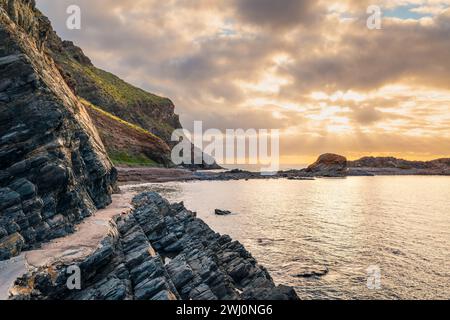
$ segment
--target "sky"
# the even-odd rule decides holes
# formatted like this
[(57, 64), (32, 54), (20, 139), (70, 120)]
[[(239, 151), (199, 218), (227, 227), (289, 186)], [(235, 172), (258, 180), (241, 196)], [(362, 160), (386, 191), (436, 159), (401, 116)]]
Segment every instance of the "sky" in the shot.
[[(194, 121), (203, 121), (204, 128), (231, 129), (280, 129), (281, 162), (287, 164), (309, 163), (322, 153), (333, 152), (355, 159), (364, 156), (394, 156), (407, 159), (424, 160), (450, 156), (450, 0), (340, 0), (226, 0), (222, 1), (200, 0), (37, 0), (37, 6), (49, 17), (59, 36), (78, 44), (97, 66), (113, 73), (133, 84), (154, 93), (171, 98), (185, 128), (192, 129)], [(81, 30), (66, 29), (67, 7), (76, 3), (81, 9)], [(370, 30), (367, 26), (369, 5), (378, 5), (382, 11), (381, 29)]]

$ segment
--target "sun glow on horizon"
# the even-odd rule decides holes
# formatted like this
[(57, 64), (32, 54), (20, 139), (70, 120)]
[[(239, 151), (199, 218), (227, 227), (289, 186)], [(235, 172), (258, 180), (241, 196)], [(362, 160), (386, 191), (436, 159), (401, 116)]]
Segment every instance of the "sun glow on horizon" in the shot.
[(169, 97), (174, 103), (184, 127), (189, 127), (194, 121), (203, 120), (206, 126), (223, 130), (230, 128), (279, 128), (282, 158), (289, 163), (310, 163), (321, 153), (330, 152), (342, 154), (352, 159), (367, 155), (390, 155), (411, 160), (426, 160), (450, 156), (450, 68), (448, 30), (450, 23), (450, 0), (382, 0), (378, 3), (383, 12), (382, 30), (369, 30), (366, 25), (367, 3), (363, 1), (288, 1), (287, 5), (280, 5), (285, 0), (260, 2), (255, 0), (225, 2), (185, 1), (161, 5), (154, 0), (122, 1), (104, 0), (99, 11), (96, 3), (88, 0), (73, 0), (90, 11), (83, 18), (84, 27), (92, 32), (69, 32), (61, 18), (70, 0), (37, 0), (38, 5), (47, 13), (58, 32), (63, 38), (75, 41), (97, 65), (145, 89)]

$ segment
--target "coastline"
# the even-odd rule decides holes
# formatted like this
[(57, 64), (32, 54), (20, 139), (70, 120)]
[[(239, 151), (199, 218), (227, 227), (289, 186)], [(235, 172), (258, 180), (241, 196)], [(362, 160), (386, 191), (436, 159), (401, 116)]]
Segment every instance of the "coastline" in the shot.
[[(292, 286), (302, 299), (423, 299), (430, 290), (435, 290), (434, 297), (446, 298), (445, 289), (446, 271), (443, 267), (443, 253), (449, 253), (444, 244), (448, 239), (448, 217), (444, 214), (448, 203), (445, 197), (450, 181), (447, 177), (397, 176), (379, 176), (373, 177), (323, 178), (316, 181), (269, 180), (231, 181), (201, 181), (148, 184), (131, 187), (137, 191), (156, 191), (173, 202), (184, 201), (186, 207), (193, 211), (213, 229), (240, 241), (260, 263), (266, 267), (276, 282)], [(366, 267), (378, 264), (383, 270), (383, 289), (372, 291), (366, 287)], [(214, 214), (216, 208), (230, 211), (232, 214), (225, 217)], [(394, 283), (412, 281), (414, 286), (407, 287), (397, 286)], [(308, 278), (309, 274), (320, 273), (328, 268), (329, 273)]]
[[(192, 212), (188, 211), (182, 203), (171, 204), (156, 193), (144, 193), (134, 197), (132, 191), (116, 195), (111, 206), (98, 212), (78, 226), (76, 232), (66, 237), (58, 239), (46, 244), (39, 250), (24, 252), (21, 256), (2, 263), (4, 267), (0, 268), (4, 282), (10, 281), (10, 286), (2, 282), (0, 298), (5, 298), (5, 289), (13, 286), (9, 291), (9, 299), (18, 300), (39, 300), (46, 299), (69, 300), (150, 300), (297, 300), (298, 298), (292, 287), (276, 286), (266, 269), (258, 264), (249, 252), (238, 242), (225, 235), (219, 235), (212, 230)], [(69, 290), (66, 285), (70, 275), (67, 270), (74, 265), (80, 268), (83, 286), (80, 290)], [(132, 198), (133, 208), (126, 204)]]
[[(219, 236), (193, 213), (187, 210), (182, 203), (172, 205), (155, 193), (145, 193), (132, 200), (141, 190), (126, 187), (131, 182), (122, 182), (122, 193), (113, 195), (113, 203), (105, 209), (98, 211), (78, 225), (75, 232), (42, 245), (40, 249), (24, 252), (19, 256), (0, 263), (0, 277), (3, 281), (0, 286), (0, 300), (8, 298), (8, 292), (14, 283), (11, 299), (74, 299), (78, 300), (91, 299), (150, 299), (150, 293), (161, 299), (277, 299), (296, 299), (295, 291), (290, 287), (277, 287), (268, 273), (239, 242), (234, 242), (227, 236)], [(178, 272), (196, 277), (198, 273), (205, 274), (203, 270), (194, 270), (184, 258), (174, 259), (173, 250), (183, 247), (179, 241), (185, 242), (185, 248), (192, 247), (192, 237), (200, 233), (216, 250), (218, 242), (220, 250), (213, 252), (213, 261), (222, 261), (214, 271), (221, 270), (230, 278), (229, 286), (237, 295), (219, 297), (207, 290), (203, 291), (205, 283), (200, 283), (193, 297), (180, 294), (173, 278), (179, 277)], [(269, 177), (237, 170), (226, 172), (196, 172), (179, 169), (161, 169), (143, 168), (142, 170), (158, 176), (157, 180), (144, 182), (157, 183), (200, 180), (198, 181), (247, 180), (249, 175), (255, 179), (277, 179), (306, 180), (278, 175)], [(164, 279), (154, 278), (145, 278), (145, 282), (154, 280), (148, 293), (142, 296), (133, 294), (138, 289), (131, 285), (137, 280), (132, 278), (133, 272), (147, 274), (140, 264), (158, 260), (158, 275), (165, 274)], [(88, 286), (76, 294), (58, 289), (65, 285), (67, 277), (66, 268), (74, 263), (83, 267), (89, 275)], [(161, 220), (158, 214), (165, 216), (169, 212), (169, 225), (164, 230), (150, 231), (152, 227), (160, 228)], [(156, 216), (139, 218), (139, 212), (151, 211), (156, 206), (158, 208)], [(171, 276), (167, 266), (172, 260), (176, 260), (175, 272)], [(37, 287), (29, 287), (29, 283), (35, 283), (41, 281), (45, 282), (45, 288)], [(185, 220), (195, 224), (195, 228), (184, 226)], [(209, 248), (202, 247), (200, 252), (209, 254)], [(141, 262), (127, 262), (127, 256), (134, 261), (136, 259)], [(162, 289), (155, 294), (155, 285)], [(225, 256), (235, 258), (230, 263)], [(248, 283), (255, 283), (259, 285), (248, 287)], [(186, 233), (177, 233), (183, 227)], [(126, 251), (124, 247), (129, 246), (132, 251)], [(183, 258), (188, 253), (182, 251)], [(114, 267), (104, 267), (112, 263)]]
[(76, 226), (75, 232), (59, 238), (54, 239), (49, 242), (42, 244), (40, 248), (23, 252), (18, 256), (8, 260), (0, 261), (0, 300), (7, 300), (9, 295), (9, 290), (17, 279), (31, 270), (48, 267), (64, 263), (68, 263), (82, 259), (92, 254), (100, 245), (102, 240), (109, 231), (109, 224), (115, 215), (129, 213), (131, 209), (131, 201), (133, 197), (133, 192), (113, 194), (111, 205), (103, 209), (99, 210)]
[[(191, 1), (165, 4), (139, 2), (107, 5), (52, 4), (49, 0), (0, 0), (0, 231), (0, 300), (181, 300), (183, 305), (192, 300), (264, 300), (449, 299), (450, 223), (448, 193), (450, 181), (450, 132), (447, 51), (445, 38), (450, 20), (450, 5), (407, 5), (398, 0), (388, 6), (372, 6), (378, 13), (367, 17), (368, 21), (386, 19), (392, 32), (366, 34), (359, 22), (364, 22), (364, 7), (326, 3), (237, 1), (230, 4), (192, 6)], [(96, 50), (92, 61), (74, 41), (60, 39), (61, 33)], [(219, 165), (218, 163), (266, 162), (268, 172), (259, 172), (261, 165)], [(414, 39), (403, 58), (401, 39)], [(312, 156), (326, 151), (308, 166), (285, 164), (313, 160)], [(300, 52), (295, 42), (305, 42)], [(367, 69), (363, 76), (353, 71)]]
[(154, 168), (155, 167), (116, 167), (118, 171), (118, 181), (119, 185), (146, 183), (154, 183), (198, 181), (218, 181), (241, 180), (274, 179), (311, 180), (322, 177), (370, 176), (404, 176), (408, 175), (415, 176), (450, 176), (450, 172), (446, 172), (424, 169), (375, 168), (367, 167), (358, 168), (352, 167), (344, 174), (337, 172), (333, 172), (325, 174), (321, 172), (313, 173), (309, 173), (304, 170), (297, 170), (281, 171), (272, 175), (264, 175), (259, 172), (246, 171), (237, 169), (233, 170), (224, 171), (210, 170), (194, 171), (186, 169)]

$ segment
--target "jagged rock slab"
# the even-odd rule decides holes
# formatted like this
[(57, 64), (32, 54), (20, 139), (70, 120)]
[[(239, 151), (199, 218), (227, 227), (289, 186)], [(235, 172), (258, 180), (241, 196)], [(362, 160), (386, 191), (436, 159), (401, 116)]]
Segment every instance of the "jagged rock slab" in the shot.
[[(17, 280), (11, 292), (11, 299), (32, 299), (123, 300), (127, 299), (142, 300), (238, 300), (242, 299), (257, 300), (276, 300), (299, 299), (291, 287), (276, 286), (265, 268), (259, 265), (249, 252), (238, 242), (216, 233), (181, 204), (170, 204), (156, 193), (145, 193), (134, 198), (133, 203), (135, 207), (131, 214), (117, 216), (112, 220), (108, 235), (103, 239), (95, 252), (85, 258), (68, 261), (61, 261), (34, 268)], [(68, 276), (67, 269), (74, 265), (80, 267), (82, 286), (80, 290), (69, 290), (67, 284)]]
[(34, 1), (18, 0), (0, 0), (0, 260), (8, 259), (19, 254), (22, 249), (30, 249), (53, 238), (64, 236), (73, 231), (76, 224), (99, 208), (106, 207), (111, 201), (111, 194), (114, 188), (117, 174), (110, 162), (100, 138), (85, 109), (64, 81), (53, 61), (43, 50), (51, 23), (34, 8)]

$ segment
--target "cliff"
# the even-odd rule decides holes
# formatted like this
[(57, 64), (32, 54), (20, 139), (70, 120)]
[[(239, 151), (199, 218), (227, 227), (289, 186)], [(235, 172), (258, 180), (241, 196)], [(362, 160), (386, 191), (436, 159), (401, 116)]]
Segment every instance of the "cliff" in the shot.
[(52, 29), (47, 44), (48, 52), (54, 59), (66, 81), (76, 94), (104, 110), (128, 122), (136, 125), (158, 136), (168, 144), (172, 144), (170, 139), (173, 131), (182, 128), (178, 116), (174, 112), (175, 108), (172, 102), (167, 98), (160, 97), (133, 86), (114, 75), (110, 73), (95, 67), (81, 49), (69, 41), (62, 41)]
[(167, 167), (172, 165), (170, 157), (171, 149), (162, 139), (146, 130), (119, 118), (97, 107), (85, 100), (82, 100), (94, 124), (97, 129), (109, 155), (115, 165), (138, 166), (163, 166)]
[[(134, 198), (133, 203), (135, 207), (129, 214), (116, 216), (110, 221), (109, 231), (101, 241), (96, 250), (85, 255), (78, 254), (54, 256), (52, 263), (34, 264), (29, 260), (29, 268), (26, 274), (18, 279), (10, 292), (10, 299), (21, 300), (26, 299), (39, 300), (43, 299), (74, 300), (246, 300), (299, 300), (293, 288), (282, 286), (276, 286), (265, 268), (259, 265), (249, 252), (238, 242), (232, 241), (230, 237), (220, 235), (211, 230), (204, 222), (196, 218), (194, 213), (187, 210), (182, 204), (170, 204), (156, 193), (144, 193)], [(81, 288), (71, 290), (67, 285), (71, 273), (68, 269), (75, 266), (80, 269)]]
[[(170, 165), (167, 161), (170, 156), (170, 149), (166, 146), (170, 140), (170, 136), (173, 130), (181, 127), (178, 117), (174, 112), (174, 107), (171, 101), (146, 92), (127, 83), (115, 76), (105, 71), (96, 68), (80, 49), (71, 42), (61, 40), (53, 29), (49, 20), (35, 6), (34, 1), (18, 0), (0, 0), (1, 7), (19, 22), (29, 35), (34, 38), (40, 51), (45, 52), (46, 58), (52, 58), (60, 75), (58, 80), (66, 83), (74, 95), (81, 97), (115, 117), (108, 117), (109, 128), (99, 125), (99, 120), (95, 123), (98, 127), (110, 157), (119, 164), (125, 158), (134, 163), (145, 160), (143, 164), (151, 164)], [(133, 139), (144, 130), (163, 139), (151, 139), (143, 144), (141, 139)], [(123, 130), (123, 122), (134, 124), (135, 130)], [(88, 108), (91, 115), (97, 120), (104, 116)], [(127, 146), (114, 142), (122, 138), (129, 140)], [(113, 133), (119, 133), (127, 136), (119, 136)], [(134, 144), (136, 140), (136, 146), (129, 147)]]
[[(75, 94), (81, 97), (101, 110), (115, 117), (109, 117), (109, 128), (96, 121), (109, 154), (115, 163), (130, 165), (154, 165), (173, 166), (170, 160), (171, 149), (177, 142), (171, 141), (171, 136), (174, 130), (183, 128), (175, 111), (175, 106), (169, 99), (152, 94), (129, 84), (116, 76), (94, 66), (91, 61), (80, 48), (69, 41), (62, 41), (51, 28), (46, 45), (47, 51), (54, 59), (61, 73)], [(185, 167), (193, 169), (221, 169), (216, 163), (208, 165), (204, 160), (202, 165), (185, 165)], [(142, 139), (136, 139), (136, 132), (146, 131), (159, 139), (149, 139), (146, 143), (142, 143)], [(123, 122), (133, 125), (136, 130), (124, 132), (121, 128)], [(128, 144), (116, 144), (114, 140), (128, 139)], [(94, 118), (98, 119), (99, 113), (95, 113)], [(192, 145), (192, 155), (195, 149)], [(209, 155), (203, 155), (204, 159)]]
[[(170, 158), (170, 149), (177, 143), (170, 140), (174, 130), (183, 128), (175, 111), (175, 107), (170, 99), (147, 92), (128, 83), (113, 74), (98, 68), (92, 64), (91, 60), (84, 54), (83, 50), (70, 41), (63, 41), (50, 26), (46, 31), (47, 37), (44, 45), (47, 52), (54, 60), (63, 77), (74, 93), (107, 113), (116, 117), (119, 121), (109, 121), (111, 130), (105, 134), (109, 139), (103, 139), (110, 156), (117, 164), (138, 165), (152, 165), (152, 161), (156, 165), (171, 166), (172, 162), (166, 160)], [(140, 138), (135, 141), (136, 132), (129, 131), (125, 132), (120, 128), (123, 121), (133, 125), (140, 131), (144, 130), (159, 138), (150, 140), (143, 144)], [(119, 132), (125, 136), (133, 150), (128, 149), (124, 144), (116, 145), (112, 140), (122, 138), (114, 132)], [(218, 165), (207, 165), (204, 161), (203, 165), (186, 165), (190, 168), (219, 169)], [(102, 136), (105, 130), (104, 126), (99, 130)], [(162, 149), (165, 149), (165, 154), (161, 154)]]
[(7, 259), (18, 254), (24, 249), (30, 249), (45, 241), (68, 234), (74, 230), (75, 224), (111, 202), (111, 194), (115, 186), (116, 172), (108, 158), (102, 141), (85, 108), (66, 84), (53, 60), (44, 50), (50, 26), (49, 21), (36, 10), (34, 0), (0, 0), (0, 260)]

